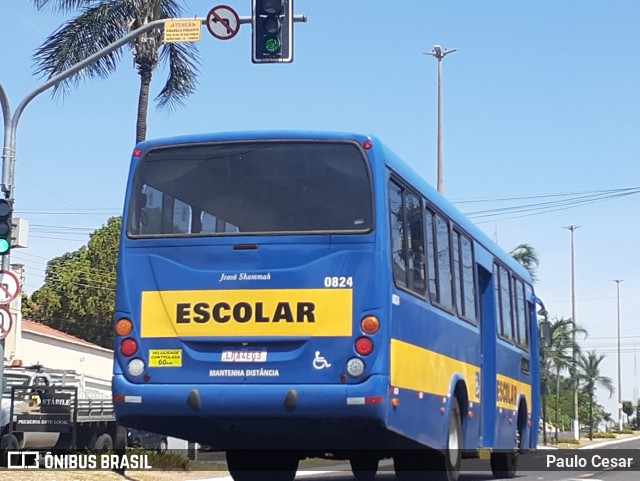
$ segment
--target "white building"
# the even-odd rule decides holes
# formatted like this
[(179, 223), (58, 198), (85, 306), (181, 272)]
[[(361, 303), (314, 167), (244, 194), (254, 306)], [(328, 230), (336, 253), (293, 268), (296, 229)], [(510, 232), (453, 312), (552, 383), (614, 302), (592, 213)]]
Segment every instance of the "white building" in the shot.
[(111, 398), (111, 381), (113, 366), (113, 351), (39, 323), (24, 319), (19, 319), (16, 315), (18, 321), (5, 340), (4, 362), (6, 366), (19, 363), (24, 366), (35, 365), (41, 365), (49, 371), (55, 370), (51, 373), (55, 381), (62, 381), (66, 384), (78, 385), (80, 389), (80, 396), (86, 398)]

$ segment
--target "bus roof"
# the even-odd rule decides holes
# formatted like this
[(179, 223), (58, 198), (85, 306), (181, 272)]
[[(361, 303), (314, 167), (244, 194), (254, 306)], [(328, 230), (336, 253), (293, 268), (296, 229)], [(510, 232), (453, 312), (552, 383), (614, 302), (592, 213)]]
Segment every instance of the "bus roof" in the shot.
[(277, 130), (266, 130), (262, 131), (245, 131), (202, 133), (160, 138), (143, 141), (135, 147), (144, 150), (160, 147), (182, 144), (233, 141), (272, 140), (352, 140), (361, 144), (367, 140), (372, 141), (374, 154), (381, 153), (385, 164), (416, 189), (452, 220), (469, 234), (486, 249), (516, 272), (528, 282), (532, 282), (530, 274), (526, 269), (493, 241), (425, 180), (417, 174), (415, 170), (398, 156), (377, 137), (373, 135), (331, 131)]

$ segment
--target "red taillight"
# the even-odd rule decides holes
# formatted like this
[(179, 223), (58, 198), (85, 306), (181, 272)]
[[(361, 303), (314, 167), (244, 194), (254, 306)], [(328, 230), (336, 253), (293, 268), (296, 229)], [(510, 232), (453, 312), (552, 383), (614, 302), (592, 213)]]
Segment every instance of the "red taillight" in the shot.
[(370, 150), (373, 146), (372, 142), (369, 140), (365, 140), (363, 144), (363, 148), (366, 150)]
[(138, 350), (138, 346), (136, 341), (132, 339), (128, 338), (129, 339), (126, 339), (121, 343), (120, 350), (123, 355), (127, 357), (133, 356), (137, 351)]
[(364, 356), (368, 355), (372, 352), (374, 347), (371, 339), (364, 337), (362, 337), (356, 340), (355, 349), (358, 354)]
[(140, 158), (142, 155), (142, 150), (140, 149), (134, 149), (133, 153), (133, 157), (138, 158)]

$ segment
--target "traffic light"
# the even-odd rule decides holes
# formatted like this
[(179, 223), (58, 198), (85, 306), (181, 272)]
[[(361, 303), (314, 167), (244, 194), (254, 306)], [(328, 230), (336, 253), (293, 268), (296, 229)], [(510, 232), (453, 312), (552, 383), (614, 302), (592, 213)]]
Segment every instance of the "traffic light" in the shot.
[(252, 39), (252, 63), (289, 63), (293, 61), (293, 0), (252, 0), (253, 4), (252, 27), (253, 32)]
[(12, 225), (11, 221), (12, 213), (12, 206), (11, 202), (5, 199), (0, 199), (0, 255), (8, 254), (11, 247), (11, 241)]

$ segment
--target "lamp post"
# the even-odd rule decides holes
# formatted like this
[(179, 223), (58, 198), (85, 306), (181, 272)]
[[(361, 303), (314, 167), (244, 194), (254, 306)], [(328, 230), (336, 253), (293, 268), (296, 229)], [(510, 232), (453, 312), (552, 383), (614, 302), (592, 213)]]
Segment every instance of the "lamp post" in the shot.
[(571, 248), (570, 252), (571, 256), (571, 301), (572, 321), (573, 325), (572, 334), (573, 351), (572, 358), (572, 370), (574, 397), (574, 414), (572, 424), (573, 438), (578, 440), (580, 435), (579, 430), (578, 403), (578, 383), (576, 374), (577, 360), (576, 337), (576, 318), (575, 273), (574, 240), (574, 231), (581, 227), (576, 225), (571, 224), (571, 225), (564, 227), (571, 232)]
[(616, 283), (617, 297), (617, 354), (618, 398), (619, 431), (623, 431), (622, 408), (622, 395), (621, 372), (621, 334), (620, 311), (620, 284), (624, 279), (615, 279), (612, 281)]
[(434, 45), (433, 52), (424, 52), (424, 55), (428, 55), (432, 56), (438, 60), (438, 68), (437, 72), (438, 80), (438, 114), (437, 137), (437, 191), (443, 194), (443, 109), (442, 84), (442, 61), (446, 55), (456, 52), (458, 49), (448, 49), (442, 50), (441, 45)]

